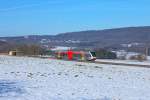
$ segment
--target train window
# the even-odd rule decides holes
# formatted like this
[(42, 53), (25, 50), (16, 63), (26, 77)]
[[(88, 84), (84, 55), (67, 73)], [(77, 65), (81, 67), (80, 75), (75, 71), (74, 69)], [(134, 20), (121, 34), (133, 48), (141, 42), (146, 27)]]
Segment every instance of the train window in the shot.
[(96, 53), (94, 52), (90, 52), (94, 58), (95, 56), (96, 58)]
[(81, 58), (81, 54), (74, 54), (73, 57), (74, 60), (80, 60)]
[(68, 59), (68, 55), (66, 54), (61, 55), (63, 56), (63, 59), (67, 60)]

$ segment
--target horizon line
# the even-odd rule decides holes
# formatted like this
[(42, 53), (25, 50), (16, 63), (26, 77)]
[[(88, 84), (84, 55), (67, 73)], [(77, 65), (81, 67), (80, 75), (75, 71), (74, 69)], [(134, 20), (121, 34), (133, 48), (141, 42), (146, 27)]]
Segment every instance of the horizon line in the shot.
[(80, 32), (93, 31), (99, 31), (108, 30), (117, 29), (130, 28), (136, 28), (141, 27), (142, 28), (146, 27), (150, 27), (150, 26), (128, 26), (124, 27), (118, 27), (110, 28), (96, 29), (91, 29), (76, 31), (74, 31), (62, 32), (54, 34), (49, 35), (51, 34), (43, 34), (39, 33), (35, 35), (34, 34), (28, 35), (22, 35), (8, 36), (3, 36), (1, 37), (0, 35), (0, 38), (4, 38), (11, 37), (9, 38), (14, 37), (20, 37), (33, 36), (56, 36), (60, 34), (72, 33), (76, 32)]

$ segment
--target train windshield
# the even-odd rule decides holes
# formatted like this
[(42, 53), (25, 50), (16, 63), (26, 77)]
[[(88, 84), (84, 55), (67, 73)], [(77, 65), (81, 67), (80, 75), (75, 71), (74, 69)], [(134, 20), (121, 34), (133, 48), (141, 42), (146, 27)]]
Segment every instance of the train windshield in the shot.
[(94, 52), (90, 52), (94, 58), (95, 56), (96, 58), (96, 53)]

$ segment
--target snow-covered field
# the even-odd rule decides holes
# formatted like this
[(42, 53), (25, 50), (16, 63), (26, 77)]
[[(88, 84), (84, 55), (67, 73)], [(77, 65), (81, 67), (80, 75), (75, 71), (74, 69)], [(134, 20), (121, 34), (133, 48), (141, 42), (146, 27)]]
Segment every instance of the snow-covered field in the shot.
[(132, 67), (123, 66), (105, 65), (96, 64), (79, 62), (64, 61), (48, 59), (30, 58), (24, 57), (20, 57), (0, 56), (0, 100), (150, 100), (150, 69), (146, 68)]

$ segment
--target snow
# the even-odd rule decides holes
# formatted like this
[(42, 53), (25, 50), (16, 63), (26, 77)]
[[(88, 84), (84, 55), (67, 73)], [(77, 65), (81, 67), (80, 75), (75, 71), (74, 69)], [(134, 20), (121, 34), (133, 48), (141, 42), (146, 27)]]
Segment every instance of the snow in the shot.
[(106, 62), (119, 63), (132, 64), (145, 65), (150, 65), (150, 60), (143, 61), (133, 60), (125, 60), (111, 59), (97, 59), (96, 61)]
[(99, 64), (87, 63), (81, 62), (65, 61), (50, 59), (31, 58), (25, 57), (0, 56), (0, 100), (150, 100), (150, 69), (148, 68), (131, 67), (125, 66), (119, 66)]
[(57, 46), (54, 48), (50, 50), (55, 51), (64, 50), (68, 50), (72, 48), (73, 49), (76, 47), (69, 47), (61, 46)]

